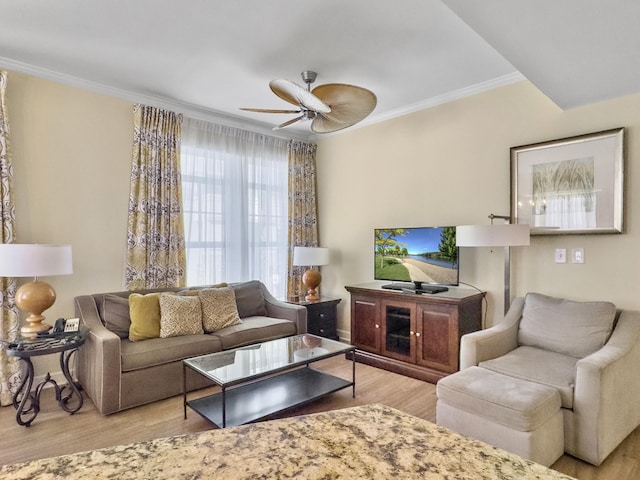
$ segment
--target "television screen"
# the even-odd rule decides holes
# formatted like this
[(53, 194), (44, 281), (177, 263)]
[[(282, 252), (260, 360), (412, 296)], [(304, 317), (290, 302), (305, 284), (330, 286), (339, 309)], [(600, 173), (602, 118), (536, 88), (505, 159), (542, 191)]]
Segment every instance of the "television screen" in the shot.
[(456, 226), (444, 226), (440, 227), (422, 227), (387, 229), (374, 229), (375, 243), (375, 279), (403, 282), (418, 282), (432, 284), (457, 286), (459, 282), (458, 248), (456, 244)]

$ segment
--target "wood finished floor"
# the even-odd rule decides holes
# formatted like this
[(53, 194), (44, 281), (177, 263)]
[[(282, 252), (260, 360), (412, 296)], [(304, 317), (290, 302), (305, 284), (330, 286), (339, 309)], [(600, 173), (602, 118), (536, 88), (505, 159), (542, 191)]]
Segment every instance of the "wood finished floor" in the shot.
[[(8, 464), (110, 446), (211, 429), (212, 425), (193, 411), (189, 411), (187, 420), (183, 419), (182, 400), (180, 396), (107, 416), (100, 415), (90, 400), (86, 398), (83, 408), (71, 417), (57, 406), (52, 390), (46, 390), (42, 396), (41, 412), (30, 428), (20, 427), (15, 420), (15, 410), (11, 407), (0, 408), (0, 464)], [(315, 403), (289, 411), (281, 416), (311, 413), (371, 403), (381, 403), (429, 421), (435, 421), (435, 410), (436, 398), (434, 385), (361, 364), (356, 364), (356, 399), (352, 398), (350, 389), (345, 389)], [(565, 454), (551, 467), (581, 480), (636, 480), (640, 478), (640, 428), (634, 431), (598, 468)], [(351, 362), (343, 357), (336, 357), (314, 364), (317, 369), (349, 379), (351, 374)], [(212, 388), (189, 394), (191, 399), (216, 389)]]

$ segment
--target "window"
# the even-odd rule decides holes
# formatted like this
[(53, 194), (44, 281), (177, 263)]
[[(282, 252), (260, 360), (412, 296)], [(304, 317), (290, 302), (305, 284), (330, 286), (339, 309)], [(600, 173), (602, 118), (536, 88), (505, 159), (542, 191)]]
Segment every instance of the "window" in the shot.
[(286, 140), (193, 119), (184, 118), (181, 153), (182, 186), (187, 260), (187, 284), (192, 286), (224, 282), (233, 282), (260, 279), (276, 297), (284, 298), (286, 293), (287, 271), (288, 187), (288, 149)]

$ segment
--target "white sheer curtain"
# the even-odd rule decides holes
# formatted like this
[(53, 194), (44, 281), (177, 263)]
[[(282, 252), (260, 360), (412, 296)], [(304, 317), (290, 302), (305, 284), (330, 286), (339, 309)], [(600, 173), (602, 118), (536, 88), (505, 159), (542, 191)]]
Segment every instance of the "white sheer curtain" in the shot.
[(287, 273), (288, 159), (287, 140), (184, 117), (181, 158), (185, 235), (187, 258), (187, 284), (192, 286), (257, 279), (262, 281), (275, 297), (284, 298), (286, 294)]

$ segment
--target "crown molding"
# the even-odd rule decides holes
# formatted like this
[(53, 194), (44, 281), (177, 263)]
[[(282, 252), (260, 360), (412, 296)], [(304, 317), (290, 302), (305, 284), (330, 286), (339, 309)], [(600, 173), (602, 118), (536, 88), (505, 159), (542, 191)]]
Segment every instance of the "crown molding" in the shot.
[(312, 135), (309, 137), (311, 141), (316, 141), (323, 137), (334, 135), (358, 129), (430, 108), (464, 98), (522, 81), (527, 80), (520, 72), (515, 72), (466, 87), (418, 102), (378, 115), (372, 115), (355, 125), (345, 130), (322, 135)]
[(313, 142), (322, 137), (337, 135), (423, 110), (522, 81), (527, 79), (519, 72), (515, 72), (483, 82), (466, 87), (418, 102), (378, 115), (372, 115), (355, 125), (347, 129), (332, 133), (320, 135), (293, 129), (274, 131), (271, 125), (261, 122), (254, 121), (197, 105), (119, 88), (91, 81), (6, 58), (0, 56), (0, 64), (4, 68), (78, 88), (122, 99), (133, 102), (171, 110), (194, 118), (254, 132), (280, 138), (293, 139)]
[(471, 96), (525, 80), (528, 80), (519, 72), (514, 72), (509, 74), (456, 90), (418, 102), (378, 115), (374, 115), (366, 119), (358, 125), (359, 127), (388, 120), (440, 105)]
[(286, 130), (274, 131), (271, 125), (261, 122), (253, 121), (212, 109), (189, 103), (127, 90), (92, 81), (6, 58), (0, 56), (0, 67), (58, 83), (129, 101), (133, 103), (139, 103), (176, 112), (197, 119), (250, 131), (274, 137), (307, 141), (311, 141), (312, 134), (290, 129)]

